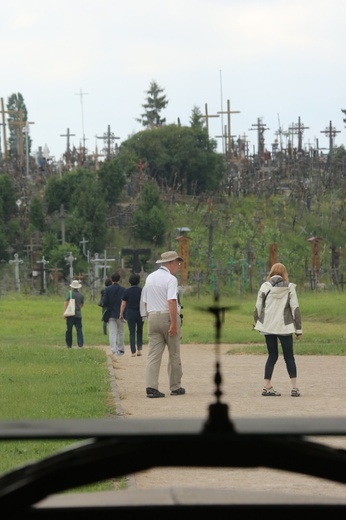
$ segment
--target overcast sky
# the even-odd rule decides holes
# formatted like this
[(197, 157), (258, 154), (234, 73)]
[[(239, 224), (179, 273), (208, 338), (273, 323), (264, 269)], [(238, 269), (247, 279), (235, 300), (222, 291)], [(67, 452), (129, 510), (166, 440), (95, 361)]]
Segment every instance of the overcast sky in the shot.
[[(305, 128), (303, 146), (314, 146), (317, 139), (320, 148), (328, 148), (329, 140), (325, 132), (331, 123), (336, 132), (335, 145), (346, 145), (346, 136), (341, 109), (346, 108), (346, 70), (344, 63), (346, 52), (346, 0), (146, 0), (17, 0), (9, 3), (2, 0), (0, 24), (0, 94), (5, 104), (12, 93), (22, 93), (28, 112), (33, 152), (46, 145), (57, 161), (66, 149), (67, 128), (73, 134), (70, 145), (78, 147), (83, 141), (83, 130), (89, 152), (105, 146), (101, 138), (110, 126), (118, 144), (144, 128), (136, 120), (143, 111), (142, 105), (151, 81), (155, 80), (165, 91), (169, 104), (162, 114), (171, 123), (190, 124), (191, 110), (197, 105), (204, 114), (206, 103), (210, 116), (225, 111), (229, 99), (231, 111), (231, 132), (235, 137), (246, 135), (250, 143), (250, 153), (257, 144), (256, 124), (259, 117), (266, 129), (264, 135), (266, 148), (270, 150), (279, 128), (286, 131), (300, 121)], [(209, 119), (209, 137), (219, 136), (227, 123), (227, 115)], [(220, 152), (222, 148), (222, 140), (218, 138)]]

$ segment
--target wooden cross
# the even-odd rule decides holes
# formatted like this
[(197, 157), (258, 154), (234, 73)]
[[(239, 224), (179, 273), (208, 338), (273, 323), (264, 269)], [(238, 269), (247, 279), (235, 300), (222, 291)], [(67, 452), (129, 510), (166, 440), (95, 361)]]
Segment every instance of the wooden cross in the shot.
[[(256, 124), (252, 124), (252, 126), (256, 127), (258, 134), (258, 150), (257, 152), (260, 157), (263, 155), (264, 151), (264, 141), (263, 134), (265, 130), (270, 130), (264, 127), (267, 125), (262, 123), (261, 118), (257, 118), (257, 122)], [(256, 128), (252, 128), (249, 130), (253, 130)]]
[(61, 137), (67, 137), (67, 143), (65, 155), (66, 161), (69, 166), (71, 163), (71, 156), (70, 141), (70, 137), (75, 136), (75, 134), (70, 134), (70, 130), (71, 129), (67, 128), (67, 133), (65, 134), (60, 134)]
[(120, 137), (116, 137), (112, 131), (111, 133), (110, 126), (109, 124), (108, 127), (107, 133), (104, 133), (104, 135), (102, 137), (96, 136), (97, 139), (103, 139), (104, 143), (107, 144), (107, 149), (106, 147), (107, 153), (107, 159), (110, 159), (112, 154), (111, 153), (111, 146), (115, 140), (116, 139), (120, 139)]
[(309, 129), (309, 127), (305, 127), (304, 124), (301, 123), (301, 120), (299, 116), (298, 119), (298, 123), (291, 127), (289, 127), (289, 131), (293, 131), (291, 132), (298, 135), (298, 152), (301, 152), (302, 150), (302, 142), (303, 132), (305, 129)]
[(57, 287), (59, 281), (62, 277), (63, 276), (61, 272), (63, 270), (61, 269), (56, 266), (52, 269), (50, 269), (50, 271), (51, 275), (50, 275), (54, 282)]
[(151, 256), (150, 255), (152, 250), (148, 249), (122, 249), (121, 253), (123, 257), (124, 256), (128, 255), (132, 255), (133, 259), (133, 265), (132, 272), (137, 274), (141, 272), (141, 268), (139, 260), (139, 255)]
[[(9, 121), (9, 125), (19, 125), (19, 148), (20, 164), (22, 167), (23, 157), (23, 147), (24, 149), (23, 140), (24, 140), (23, 133), (23, 129), (26, 125), (35, 123), (23, 121), (23, 117), (22, 108), (20, 108), (19, 111), (19, 120), (15, 120)], [(5, 114), (17, 114), (18, 110), (5, 110), (4, 105), (4, 101), (1, 97), (1, 108), (0, 112), (2, 116), (3, 135), (4, 147), (4, 158), (7, 162), (8, 156), (7, 142), (6, 133), (6, 129)]]
[(332, 125), (332, 121), (330, 121), (329, 126), (323, 131), (320, 132), (323, 133), (324, 133), (329, 136), (329, 154), (332, 151), (334, 143), (334, 139), (336, 135), (336, 133), (338, 133), (341, 131), (337, 131)]
[[(21, 107), (18, 112), (18, 110), (11, 110), (7, 111), (7, 113), (12, 114), (19, 114), (19, 119), (13, 119), (8, 121), (9, 126), (14, 125), (14, 126), (18, 126), (19, 132), (18, 131), (19, 137), (19, 152), (20, 166), (21, 168), (23, 164), (24, 146), (24, 142), (23, 129), (26, 128), (26, 138), (29, 126), (27, 125), (34, 124), (33, 122), (24, 121), (23, 118), (23, 110)], [(27, 153), (28, 155), (28, 149), (27, 151), (26, 149)]]
[(206, 120), (206, 126), (207, 136), (209, 139), (209, 121), (208, 123), (209, 118), (219, 117), (219, 115), (209, 115), (208, 112), (208, 107), (206, 102), (205, 107), (205, 116), (201, 116), (204, 117)]
[(227, 151), (230, 156), (232, 148), (231, 145), (231, 136), (232, 138), (231, 131), (231, 114), (238, 113), (240, 113), (240, 111), (231, 111), (230, 106), (230, 100), (227, 100), (227, 111), (222, 111), (217, 113), (220, 114), (227, 114), (228, 137), (228, 147)]
[(4, 109), (4, 101), (2, 97), (1, 99), (1, 110), (0, 110), (2, 117), (3, 134), (4, 148), (4, 158), (6, 162), (8, 153), (7, 147), (6, 130), (5, 113), (9, 113)]

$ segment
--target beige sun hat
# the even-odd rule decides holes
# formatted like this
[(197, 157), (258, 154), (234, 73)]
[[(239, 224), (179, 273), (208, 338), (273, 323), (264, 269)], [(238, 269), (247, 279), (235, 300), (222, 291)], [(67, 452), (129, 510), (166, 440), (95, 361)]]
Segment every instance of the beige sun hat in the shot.
[(180, 260), (178, 261), (183, 262), (185, 261), (180, 257), (176, 251), (168, 251), (161, 254), (161, 259), (157, 260), (156, 263), (164, 263), (176, 260)]
[(73, 280), (71, 284), (70, 285), (71, 288), (78, 289), (82, 287), (82, 286), (78, 280)]

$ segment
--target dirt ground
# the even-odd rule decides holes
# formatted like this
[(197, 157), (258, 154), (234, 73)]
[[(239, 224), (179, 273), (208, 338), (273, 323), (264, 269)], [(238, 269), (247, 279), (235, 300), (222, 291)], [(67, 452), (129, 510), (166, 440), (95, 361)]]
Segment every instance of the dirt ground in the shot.
[[(298, 384), (302, 397), (292, 398), (290, 394), (290, 383), (281, 354), (273, 376), (273, 387), (281, 392), (281, 397), (261, 397), (265, 356), (258, 355), (230, 355), (231, 345), (219, 345), (219, 356), (222, 380), (221, 389), (223, 394), (220, 400), (228, 405), (230, 417), (261, 417), (265, 418), (298, 417), (345, 416), (346, 380), (346, 357), (328, 356), (296, 356), (298, 372)], [(170, 396), (167, 372), (167, 350), (164, 355), (160, 375), (160, 390), (166, 394), (166, 398), (152, 399), (146, 398), (145, 387), (146, 345), (141, 357), (132, 357), (128, 345), (124, 356), (116, 359), (107, 348), (108, 362), (113, 383), (113, 392), (118, 414), (128, 421), (134, 418), (155, 418), (190, 417), (207, 418), (209, 405), (215, 401), (214, 375), (216, 363), (215, 345), (182, 345), (181, 352), (183, 371), (182, 385), (186, 390), (186, 396)], [(207, 488), (222, 488), (249, 491), (265, 491), (295, 494), (338, 497), (346, 500), (346, 487), (342, 484), (295, 474), (266, 469), (231, 469), (160, 468), (143, 472), (129, 477), (129, 485), (139, 489), (146, 489), (189, 486)], [(321, 442), (346, 450), (346, 437), (313, 438), (314, 441)]]

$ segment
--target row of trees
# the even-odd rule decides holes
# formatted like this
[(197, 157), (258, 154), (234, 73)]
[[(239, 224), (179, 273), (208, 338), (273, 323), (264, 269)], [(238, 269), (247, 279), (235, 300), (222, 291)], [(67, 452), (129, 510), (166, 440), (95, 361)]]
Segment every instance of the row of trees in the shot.
[[(152, 82), (148, 91), (143, 113), (139, 120), (145, 129), (135, 134), (121, 144), (116, 155), (102, 162), (98, 168), (91, 162), (90, 167), (66, 165), (59, 174), (54, 169), (46, 171), (41, 184), (36, 183), (33, 168), (29, 176), (12, 174), (11, 163), (2, 163), (0, 178), (0, 259), (7, 262), (15, 251), (32, 259), (43, 255), (50, 261), (50, 265), (60, 268), (67, 274), (64, 258), (69, 251), (78, 258), (77, 271), (85, 270), (82, 251), (85, 240), (91, 255), (113, 247), (116, 242), (119, 250), (122, 246), (142, 247), (153, 246), (164, 247), (167, 243), (167, 236), (174, 228), (171, 207), (180, 200), (198, 201), (210, 209), (216, 203), (226, 207), (226, 213), (230, 214), (234, 199), (244, 200), (253, 194), (266, 200), (284, 193), (295, 207), (307, 208), (308, 214), (313, 204), (336, 191), (341, 198), (345, 192), (344, 174), (338, 169), (345, 159), (345, 150), (341, 147), (336, 150), (327, 165), (317, 164), (313, 167), (298, 158), (284, 161), (275, 165), (255, 163), (247, 158), (225, 156), (216, 152), (216, 142), (208, 137), (204, 117), (198, 107), (193, 107), (189, 126), (167, 124), (161, 113), (169, 101), (156, 82)], [(217, 247), (206, 242), (206, 263), (212, 262), (212, 250)], [(23, 105), (23, 97), (18, 95), (16, 100)], [(205, 231), (205, 223), (199, 222), (200, 229)], [(130, 207), (130, 214), (123, 218)], [(314, 228), (319, 228), (315, 221)]]
[(167, 213), (160, 197), (162, 190), (174, 197), (176, 193), (200, 194), (217, 190), (224, 176), (224, 162), (222, 156), (216, 152), (216, 142), (208, 139), (202, 115), (197, 107), (193, 108), (190, 127), (173, 124), (167, 126), (161, 112), (169, 102), (157, 83), (152, 81), (148, 91), (143, 113), (139, 120), (145, 129), (131, 137), (120, 146), (116, 156), (103, 161), (95, 171), (93, 162), (73, 168), (67, 162), (59, 173), (53, 169), (44, 170), (39, 164), (35, 165), (42, 182), (36, 182), (35, 172), (31, 169), (29, 178), (17, 169), (19, 154), (17, 130), (13, 123), (20, 113), (21, 120), (26, 121), (28, 112), (21, 94), (10, 96), (7, 108), (12, 115), (10, 121), (9, 160), (2, 163), (0, 206), (0, 257), (6, 262), (14, 251), (20, 254), (43, 255), (62, 269), (65, 253), (70, 252), (81, 258), (80, 252), (82, 239), (87, 241), (91, 255), (104, 250), (110, 243), (114, 227), (120, 224), (121, 210), (119, 203), (133, 204), (131, 219), (126, 223), (131, 231), (130, 239), (162, 245), (167, 229)]

